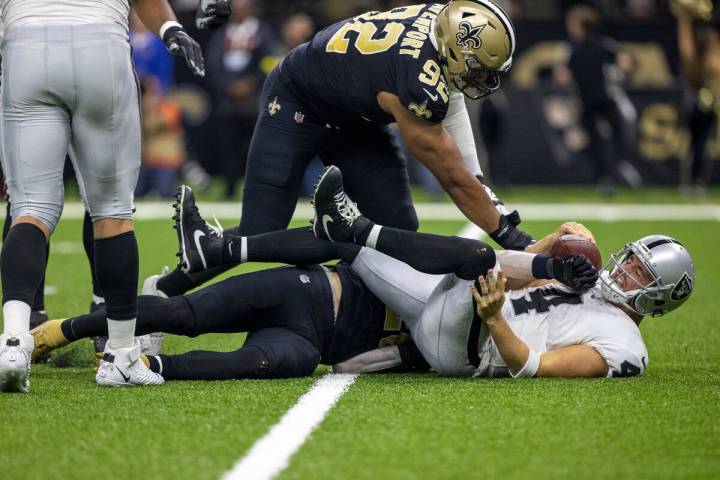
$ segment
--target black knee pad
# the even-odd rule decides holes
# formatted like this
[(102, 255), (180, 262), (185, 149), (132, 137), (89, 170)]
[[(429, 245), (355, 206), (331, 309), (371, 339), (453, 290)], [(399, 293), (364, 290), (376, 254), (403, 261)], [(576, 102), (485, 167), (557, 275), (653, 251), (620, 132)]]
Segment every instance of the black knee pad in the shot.
[(463, 259), (462, 267), (455, 274), (460, 278), (466, 280), (474, 280), (481, 276), (486, 274), (488, 270), (492, 269), (496, 262), (496, 257), (494, 249), (483, 242), (474, 240), (466, 240), (463, 245), (462, 253)]

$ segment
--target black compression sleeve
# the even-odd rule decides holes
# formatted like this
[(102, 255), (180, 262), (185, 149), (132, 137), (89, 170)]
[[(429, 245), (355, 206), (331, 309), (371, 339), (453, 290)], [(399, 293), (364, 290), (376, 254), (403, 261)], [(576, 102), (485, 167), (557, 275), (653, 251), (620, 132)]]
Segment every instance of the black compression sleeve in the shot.
[[(335, 260), (344, 260), (351, 263), (362, 248), (354, 244), (332, 243), (316, 238), (309, 228), (295, 228), (246, 237), (247, 245), (246, 252), (242, 252), (241, 246), (243, 237), (224, 234), (225, 242), (224, 254), (229, 256), (223, 258), (224, 261), (233, 262), (247, 261), (252, 262), (269, 262), (284, 263), (292, 265), (310, 265)], [(232, 248), (227, 248), (229, 243)]]
[(455, 273), (458, 277), (467, 280), (473, 280), (484, 274), (495, 265), (495, 254), (493, 248), (481, 241), (455, 237), (446, 237), (437, 235), (407, 231), (388, 227), (382, 227), (375, 248), (379, 251), (404, 262), (423, 273), (437, 274)]
[(258, 348), (250, 346), (241, 348), (231, 352), (193, 351), (179, 355), (159, 355), (162, 363), (162, 376), (168, 380), (224, 380), (244, 378), (264, 378), (270, 373), (268, 360), (264, 353)]

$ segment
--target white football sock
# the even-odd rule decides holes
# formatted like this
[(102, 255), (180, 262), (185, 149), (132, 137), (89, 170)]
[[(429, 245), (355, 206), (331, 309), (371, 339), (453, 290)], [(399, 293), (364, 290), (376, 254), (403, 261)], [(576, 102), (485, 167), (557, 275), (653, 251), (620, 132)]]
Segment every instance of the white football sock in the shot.
[(130, 348), (132, 347), (134, 343), (136, 319), (117, 321), (108, 318), (108, 344), (111, 349)]
[(15, 300), (8, 300), (3, 306), (4, 333), (12, 337), (29, 331), (31, 308), (31, 306), (23, 302)]

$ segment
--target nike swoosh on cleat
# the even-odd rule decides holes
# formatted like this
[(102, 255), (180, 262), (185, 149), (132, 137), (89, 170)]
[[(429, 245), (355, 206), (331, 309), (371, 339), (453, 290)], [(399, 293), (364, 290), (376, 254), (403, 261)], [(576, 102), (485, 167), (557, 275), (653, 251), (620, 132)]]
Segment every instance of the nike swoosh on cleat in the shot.
[(334, 222), (331, 216), (330, 216), (326, 214), (322, 216), (322, 222), (325, 233), (328, 237), (329, 241), (334, 242), (332, 238), (328, 229), (328, 223), (332, 223)]
[(204, 269), (207, 269), (207, 266), (206, 261), (203, 254), (201, 244), (200, 246), (199, 239), (207, 234), (200, 230), (196, 230), (194, 233), (194, 238), (195, 244), (201, 259), (203, 266)]
[(120, 369), (116, 366), (117, 371), (120, 373), (125, 382), (129, 382), (130, 378), (129, 376), (125, 375), (125, 373)]
[(430, 93), (427, 89), (423, 88), (424, 92), (433, 100), (431, 101), (437, 101), (438, 99), (438, 95), (436, 94), (434, 95)]

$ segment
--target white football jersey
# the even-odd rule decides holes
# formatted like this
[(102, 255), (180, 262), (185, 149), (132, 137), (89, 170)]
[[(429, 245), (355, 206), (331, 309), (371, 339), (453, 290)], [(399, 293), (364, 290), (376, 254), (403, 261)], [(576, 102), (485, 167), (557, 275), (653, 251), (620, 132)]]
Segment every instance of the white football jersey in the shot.
[(0, 0), (2, 7), (2, 15), (6, 28), (17, 26), (57, 24), (119, 24), (127, 30), (130, 7), (128, 0)]
[[(603, 299), (598, 285), (581, 295), (562, 285), (555, 284), (540, 287), (508, 292), (503, 309), (503, 314), (514, 333), (539, 354), (564, 347), (581, 344), (590, 345), (598, 351), (608, 364), (608, 377), (634, 376), (644, 373), (648, 363), (648, 353), (639, 329), (633, 320), (619, 308)], [(491, 337), (487, 336), (480, 347), (480, 365), (475, 376), (509, 376), (508, 369)]]

